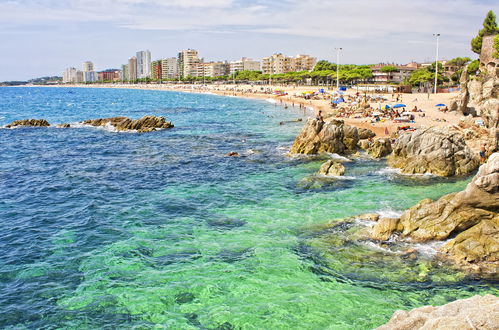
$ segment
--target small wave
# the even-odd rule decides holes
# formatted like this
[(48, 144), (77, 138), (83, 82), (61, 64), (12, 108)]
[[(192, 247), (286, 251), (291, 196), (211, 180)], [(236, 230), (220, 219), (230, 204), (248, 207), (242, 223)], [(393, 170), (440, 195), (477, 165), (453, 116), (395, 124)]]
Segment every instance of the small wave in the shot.
[(357, 177), (351, 176), (335, 176), (331, 175), (317, 174), (318, 177), (328, 178), (340, 180), (355, 180), (356, 178)]
[(431, 258), (432, 257), (436, 256), (436, 255), (441, 247), (447, 242), (444, 241), (430, 241), (432, 242), (418, 243), (413, 244), (413, 247), (423, 256)]
[(348, 158), (340, 155), (336, 153), (326, 153), (331, 159), (336, 160), (343, 162), (351, 162), (351, 159)]
[(274, 104), (275, 104), (278, 102), (274, 99), (269, 98), (265, 100), (268, 102)]
[(394, 210), (389, 208), (385, 208), (387, 209), (382, 209), (375, 212), (376, 213), (380, 215), (380, 218), (400, 218), (403, 212), (401, 211)]
[(408, 177), (430, 178), (436, 177), (436, 175), (429, 173), (419, 174), (421, 173), (412, 174), (404, 173), (400, 170), (402, 169), (395, 168), (387, 167), (382, 169), (375, 172), (373, 173), (379, 175), (384, 175), (388, 176), (392, 175), (396, 175)]

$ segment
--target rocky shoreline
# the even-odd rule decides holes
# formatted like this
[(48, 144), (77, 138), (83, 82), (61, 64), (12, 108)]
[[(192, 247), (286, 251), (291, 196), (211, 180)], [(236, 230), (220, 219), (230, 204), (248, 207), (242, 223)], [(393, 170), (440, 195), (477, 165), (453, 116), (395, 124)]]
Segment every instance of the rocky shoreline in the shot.
[[(140, 132), (138, 133), (152, 132), (161, 129), (173, 128), (174, 126), (171, 122), (167, 121), (165, 117), (161, 116), (160, 117), (154, 116), (145, 116), (139, 119), (133, 120), (127, 117), (115, 117), (86, 120), (78, 123), (80, 124), (98, 127), (103, 127), (108, 126), (113, 127), (116, 131), (129, 132)], [(43, 119), (27, 119), (25, 120), (17, 120), (5, 126), (6, 128), (27, 127), (47, 127), (51, 126), (47, 120)], [(55, 126), (58, 128), (70, 128), (71, 124), (66, 123)]]

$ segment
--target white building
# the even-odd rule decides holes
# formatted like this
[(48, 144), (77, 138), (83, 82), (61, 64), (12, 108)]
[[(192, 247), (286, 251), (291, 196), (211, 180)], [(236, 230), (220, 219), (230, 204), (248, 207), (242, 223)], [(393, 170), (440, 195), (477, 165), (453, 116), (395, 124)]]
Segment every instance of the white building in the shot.
[(63, 83), (80, 83), (84, 81), (84, 77), (83, 72), (73, 67), (69, 68), (67, 68), (63, 73)]
[(202, 61), (198, 56), (198, 51), (191, 49), (183, 50), (178, 54), (178, 72), (181, 77), (186, 77), (191, 76), (196, 77), (198, 73), (199, 69), (199, 65)]
[(82, 68), (82, 74), (83, 82), (93, 82), (97, 81), (97, 75), (94, 68), (94, 64), (90, 61), (87, 61), (83, 63)]
[(164, 59), (161, 60), (161, 69), (162, 79), (170, 79), (177, 78), (178, 76), (178, 63), (177, 58), (173, 57), (172, 58), (168, 58)]
[(140, 51), (136, 53), (137, 63), (137, 77), (138, 79), (149, 78), (151, 77), (151, 54), (149, 50), (145, 50), (147, 51)]
[(239, 71), (260, 71), (260, 62), (249, 58), (244, 57), (239, 60), (230, 62), (230, 74), (232, 75)]

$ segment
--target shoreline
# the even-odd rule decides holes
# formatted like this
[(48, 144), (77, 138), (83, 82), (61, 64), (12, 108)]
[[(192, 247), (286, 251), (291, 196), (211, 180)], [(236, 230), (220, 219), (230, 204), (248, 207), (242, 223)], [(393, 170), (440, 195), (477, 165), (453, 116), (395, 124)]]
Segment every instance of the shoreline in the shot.
[[(372, 130), (379, 137), (388, 137), (400, 127), (411, 125), (415, 129), (435, 126), (439, 127), (446, 126), (458, 125), (463, 116), (454, 112), (443, 113), (435, 108), (435, 103), (444, 103), (448, 106), (453, 98), (457, 97), (458, 93), (429, 94), (424, 93), (408, 94), (400, 94), (402, 102), (410, 109), (416, 106), (420, 109), (424, 109), (424, 117), (417, 117), (414, 123), (398, 123), (387, 120), (372, 123), (370, 117), (359, 118), (333, 117), (329, 99), (305, 99), (297, 95), (306, 91), (315, 91), (325, 86), (302, 86), (256, 85), (199, 85), (187, 84), (183, 85), (171, 84), (98, 84), (87, 85), (77, 84), (65, 85), (39, 86), (34, 85), (22, 86), (26, 87), (75, 88), (99, 88), (152, 90), (163, 91), (184, 92), (198, 94), (209, 94), (222, 96), (248, 98), (262, 100), (274, 100), (277, 104), (287, 107), (304, 108), (315, 113), (322, 111), (326, 120), (335, 118), (343, 120), (345, 124), (354, 126), (358, 128), (366, 128)], [(355, 97), (355, 90), (351, 89), (345, 93), (345, 97)], [(381, 94), (389, 99), (385, 102), (391, 104), (398, 101), (390, 99), (391, 94)], [(375, 109), (382, 106), (382, 103), (370, 102), (370, 106)], [(278, 89), (288, 94), (281, 96), (275, 95), (273, 91)]]

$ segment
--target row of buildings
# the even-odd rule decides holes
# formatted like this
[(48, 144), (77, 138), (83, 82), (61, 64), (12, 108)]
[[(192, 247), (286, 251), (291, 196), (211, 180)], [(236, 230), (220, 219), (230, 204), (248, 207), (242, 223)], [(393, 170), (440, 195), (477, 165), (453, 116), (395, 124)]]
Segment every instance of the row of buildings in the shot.
[(82, 71), (70, 67), (63, 72), (63, 83), (82, 83), (100, 81), (135, 81), (139, 79), (168, 80), (189, 77), (216, 77), (233, 75), (239, 71), (260, 71), (265, 74), (277, 74), (298, 71), (311, 71), (317, 62), (316, 58), (306, 55), (298, 55), (292, 58), (279, 53), (258, 61), (244, 57), (239, 60), (230, 62), (226, 61), (213, 61), (207, 62), (199, 56), (198, 50), (190, 49), (179, 51), (178, 56), (151, 61), (151, 51), (140, 51), (128, 59), (127, 63), (121, 66), (121, 69), (111, 69), (95, 72), (92, 62), (84, 62)]

